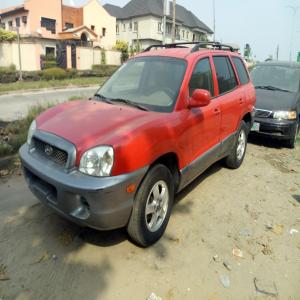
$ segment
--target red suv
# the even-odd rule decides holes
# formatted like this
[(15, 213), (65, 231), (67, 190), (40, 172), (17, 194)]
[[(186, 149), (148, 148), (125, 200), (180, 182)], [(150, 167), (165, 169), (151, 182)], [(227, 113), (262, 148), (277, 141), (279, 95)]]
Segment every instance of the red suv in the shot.
[(253, 122), (253, 115), (255, 100), (255, 90), (250, 80), (242, 58), (231, 47), (217, 43), (190, 43), (153, 46), (125, 63), (98, 91), (92, 99), (61, 104), (42, 113), (32, 124), (29, 130), (27, 143), (19, 149), (25, 176), (30, 189), (40, 200), (63, 216), (79, 224), (101, 230), (108, 230), (126, 226), (130, 237), (138, 244), (145, 247), (157, 241), (165, 231), (171, 212), (175, 195), (216, 161), (223, 159), (229, 168), (238, 168), (244, 159), (247, 143), (247, 137)]

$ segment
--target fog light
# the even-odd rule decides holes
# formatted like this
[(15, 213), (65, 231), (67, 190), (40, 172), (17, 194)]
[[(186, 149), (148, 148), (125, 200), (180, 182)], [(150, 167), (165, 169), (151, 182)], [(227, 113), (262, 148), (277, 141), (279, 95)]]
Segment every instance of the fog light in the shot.
[(72, 216), (76, 218), (81, 220), (85, 220), (89, 218), (90, 216), (90, 206), (86, 199), (83, 197), (79, 195), (76, 195), (76, 201), (78, 205), (76, 209), (75, 209), (69, 214)]

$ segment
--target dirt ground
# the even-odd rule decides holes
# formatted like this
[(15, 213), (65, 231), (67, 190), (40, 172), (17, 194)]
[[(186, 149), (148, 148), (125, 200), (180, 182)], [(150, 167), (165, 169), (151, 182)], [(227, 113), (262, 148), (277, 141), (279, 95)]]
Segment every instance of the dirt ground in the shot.
[(228, 170), (219, 163), (215, 164), (179, 195), (165, 235), (156, 245), (147, 249), (142, 249), (129, 242), (125, 230), (102, 232), (80, 227), (66, 221), (38, 202), (27, 189), (22, 176), (15, 175), (0, 181), (0, 300), (15, 299), (19, 300), (38, 299), (82, 299), (86, 300), (105, 299), (140, 299), (145, 300), (154, 292), (152, 299), (201, 299), (210, 300), (233, 299), (271, 299), (300, 300), (300, 146), (295, 150), (282, 148), (273, 142), (262, 143), (262, 140), (252, 139), (243, 166), (237, 170)]

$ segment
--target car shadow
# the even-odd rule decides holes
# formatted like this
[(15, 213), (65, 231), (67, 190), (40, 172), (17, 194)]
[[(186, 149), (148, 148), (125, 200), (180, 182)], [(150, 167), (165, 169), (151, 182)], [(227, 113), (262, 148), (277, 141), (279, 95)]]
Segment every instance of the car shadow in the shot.
[(284, 141), (273, 138), (262, 136), (254, 134), (250, 134), (248, 138), (248, 142), (255, 145), (267, 147), (276, 149), (280, 149), (285, 148), (285, 146)]
[(196, 188), (208, 177), (216, 173), (221, 169), (223, 168), (222, 163), (223, 162), (216, 162), (216, 163), (209, 167), (205, 172), (200, 175), (195, 179), (187, 186), (175, 196), (174, 203), (173, 213), (187, 214), (189, 213), (191, 209), (192, 203), (191, 201), (185, 201), (183, 204), (182, 200), (190, 193)]

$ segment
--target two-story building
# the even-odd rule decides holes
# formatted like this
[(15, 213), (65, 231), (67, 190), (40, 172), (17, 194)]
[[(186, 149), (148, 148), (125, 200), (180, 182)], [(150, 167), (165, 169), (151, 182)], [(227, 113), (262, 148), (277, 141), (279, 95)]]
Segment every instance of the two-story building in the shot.
[[(64, 61), (60, 66), (76, 68), (89, 68), (92, 63), (100, 63), (98, 58), (90, 60), (90, 56), (98, 57), (100, 49), (110, 50), (113, 49), (116, 43), (116, 18), (108, 13), (103, 7), (98, 0), (90, 0), (84, 5), (80, 7), (76, 7), (64, 5), (62, 0), (24, 0), (22, 5), (15, 6), (0, 10), (0, 24), (1, 28), (12, 31), (19, 31), (21, 39), (21, 52), (23, 67), (26, 70), (39, 70), (42, 64), (41, 57), (59, 54)], [(6, 54), (0, 57), (0, 66), (5, 66), (10, 63), (18, 66), (18, 50), (15, 44), (8, 45), (2, 43), (2, 53)], [(115, 59), (111, 60), (109, 56), (108, 61), (114, 63)], [(94, 49), (98, 49), (95, 54), (94, 56)], [(112, 55), (116, 58), (116, 53)], [(88, 54), (92, 51), (92, 55)]]
[[(143, 49), (150, 45), (163, 43), (163, 24), (164, 0), (132, 0), (123, 7), (120, 7), (109, 4), (104, 5), (104, 7), (111, 15), (116, 17), (117, 20), (116, 29), (117, 40), (124, 40), (128, 42), (130, 46), (136, 46), (138, 42)], [(180, 5), (176, 5), (176, 42), (200, 41), (209, 37), (213, 32), (210, 28), (201, 21), (190, 11)], [(170, 43), (172, 40), (172, 24), (173, 6), (170, 2), (170, 14), (167, 18), (166, 31), (166, 43)]]

